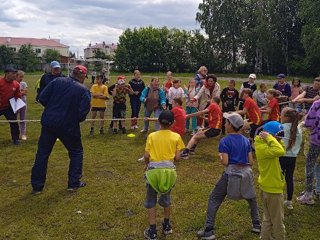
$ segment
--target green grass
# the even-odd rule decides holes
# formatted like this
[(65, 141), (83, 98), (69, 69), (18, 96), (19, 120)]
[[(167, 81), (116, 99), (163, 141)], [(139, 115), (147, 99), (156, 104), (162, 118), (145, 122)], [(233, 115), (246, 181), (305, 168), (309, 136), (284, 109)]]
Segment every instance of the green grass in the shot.
[[(9, 133), (9, 124), (0, 122), (0, 239), (10, 240), (15, 239), (71, 239), (143, 239), (142, 235), (144, 228), (148, 225), (146, 211), (143, 205), (145, 196), (145, 182), (143, 176), (143, 164), (136, 161), (143, 154), (145, 142), (147, 135), (136, 132), (136, 138), (129, 138), (123, 134), (113, 135), (109, 133), (102, 136), (97, 134), (92, 138), (88, 137), (90, 127), (89, 123), (82, 123), (82, 128), (84, 152), (84, 167), (83, 178), (88, 185), (74, 194), (66, 193), (68, 164), (69, 162), (67, 152), (60, 142), (57, 142), (50, 157), (49, 162), (46, 185), (43, 194), (36, 196), (31, 196), (30, 174), (33, 163), (40, 131), (40, 123), (28, 123), (27, 128), (28, 140), (17, 146), (12, 145)], [(197, 154), (186, 160), (177, 162), (178, 181), (172, 193), (172, 220), (174, 231), (172, 235), (165, 238), (159, 233), (159, 239), (186, 240), (196, 239), (196, 231), (204, 225), (208, 195), (223, 171), (223, 167), (219, 163), (217, 153), (218, 139), (203, 140), (197, 149)], [(250, 233), (251, 224), (247, 201), (234, 201), (226, 200), (222, 205), (218, 213), (216, 225), (216, 234), (218, 239), (241, 239), (245, 240), (258, 239), (257, 235)], [(293, 211), (285, 210), (285, 223), (288, 234), (287, 239), (294, 240), (303, 239), (312, 240), (320, 239), (320, 234), (318, 230), (320, 203), (313, 206), (302, 206), (295, 202)], [(43, 108), (34, 102), (35, 94), (34, 85), (39, 76), (27, 74), (26, 79), (29, 85), (28, 108), (28, 119), (39, 119)], [(295, 175), (295, 196), (304, 189), (304, 169), (305, 159), (302, 155), (298, 157)], [(158, 227), (162, 219), (162, 209), (158, 207)], [(259, 208), (262, 217), (260, 197), (258, 199)], [(184, 140), (185, 144), (190, 137), (186, 136)], [(110, 110), (105, 114), (110, 117)], [(256, 166), (254, 168), (257, 177)]]

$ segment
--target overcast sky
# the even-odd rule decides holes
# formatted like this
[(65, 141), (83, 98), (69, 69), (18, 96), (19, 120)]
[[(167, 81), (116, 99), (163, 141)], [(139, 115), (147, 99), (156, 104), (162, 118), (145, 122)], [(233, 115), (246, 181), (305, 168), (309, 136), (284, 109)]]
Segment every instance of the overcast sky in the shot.
[(91, 42), (92, 44), (104, 42), (108, 43), (117, 43), (119, 37), (126, 28), (150, 26), (158, 27), (167, 26), (169, 29), (174, 27), (188, 30), (199, 29), (199, 25), (195, 22), (195, 17), (200, 0), (88, 0), (0, 0), (0, 36), (5, 37), (23, 37), (46, 38), (56, 38), (61, 39), (61, 43), (68, 45), (71, 51), (82, 53), (84, 48)]

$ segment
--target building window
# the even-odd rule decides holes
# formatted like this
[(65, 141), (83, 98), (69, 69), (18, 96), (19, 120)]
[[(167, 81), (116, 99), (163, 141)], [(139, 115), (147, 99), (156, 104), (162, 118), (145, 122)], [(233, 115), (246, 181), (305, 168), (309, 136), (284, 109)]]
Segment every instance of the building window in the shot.
[(40, 54), (41, 53), (41, 49), (37, 48), (36, 51), (37, 54)]
[(16, 48), (14, 47), (10, 47), (11, 50), (15, 52), (16, 52)]

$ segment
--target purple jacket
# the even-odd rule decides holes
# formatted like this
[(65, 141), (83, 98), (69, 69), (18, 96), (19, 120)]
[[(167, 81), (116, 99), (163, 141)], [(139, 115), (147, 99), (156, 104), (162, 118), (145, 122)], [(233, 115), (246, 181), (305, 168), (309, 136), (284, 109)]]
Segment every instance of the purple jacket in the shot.
[(320, 146), (320, 100), (318, 100), (314, 102), (309, 110), (305, 121), (305, 125), (306, 127), (311, 129), (310, 143)]

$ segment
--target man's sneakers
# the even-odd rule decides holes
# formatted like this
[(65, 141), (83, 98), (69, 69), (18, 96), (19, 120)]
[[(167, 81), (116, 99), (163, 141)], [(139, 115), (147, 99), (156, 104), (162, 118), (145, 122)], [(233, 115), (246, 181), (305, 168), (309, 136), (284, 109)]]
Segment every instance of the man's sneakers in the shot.
[(13, 142), (14, 145), (19, 145), (19, 140), (18, 139), (14, 139)]
[(183, 152), (180, 154), (180, 158), (185, 160), (189, 159), (189, 153)]
[(255, 233), (259, 233), (257, 234), (261, 233), (261, 225), (259, 221), (255, 222), (254, 222), (252, 226), (251, 232)]
[(170, 223), (166, 224), (163, 222), (162, 221), (163, 233), (165, 235), (167, 235), (172, 233), (173, 231), (171, 226)]
[(144, 235), (145, 239), (150, 240), (156, 240), (157, 238), (157, 234), (156, 230), (155, 232), (153, 231), (149, 228), (148, 228), (144, 231)]
[(69, 187), (68, 186), (67, 191), (72, 192), (74, 192), (78, 190), (79, 188), (87, 186), (86, 185), (86, 183), (81, 181), (80, 182), (78, 187)]
[(33, 195), (40, 195), (42, 192), (42, 190), (35, 190), (33, 189), (31, 193)]
[(213, 229), (211, 230), (203, 229), (205, 230), (199, 230), (197, 233), (197, 237), (201, 239), (202, 240), (211, 240), (215, 239), (214, 231)]
[(313, 197), (312, 193), (304, 192), (303, 194), (298, 197), (297, 196), (297, 200), (300, 204), (313, 205), (315, 202), (313, 198)]

